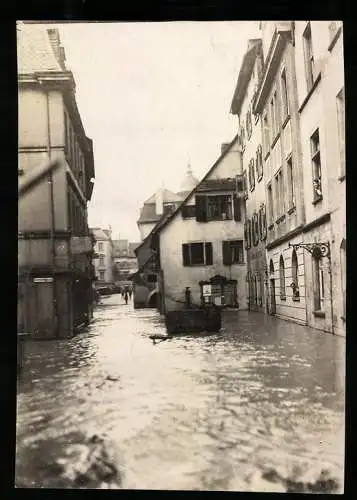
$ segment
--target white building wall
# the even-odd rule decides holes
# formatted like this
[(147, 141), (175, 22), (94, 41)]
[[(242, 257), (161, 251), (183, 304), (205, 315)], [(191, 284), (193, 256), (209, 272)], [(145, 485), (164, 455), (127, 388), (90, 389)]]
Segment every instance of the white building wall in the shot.
[[(160, 231), (160, 261), (164, 279), (164, 291), (167, 310), (183, 307), (178, 301), (184, 301), (185, 287), (190, 286), (193, 303), (200, 304), (200, 290), (199, 281), (208, 280), (215, 275), (219, 274), (229, 279), (236, 279), (238, 283), (237, 294), (239, 308), (246, 309), (246, 299), (245, 282), (246, 264), (237, 264), (230, 266), (223, 266), (222, 241), (232, 239), (243, 239), (243, 222), (227, 221), (212, 221), (201, 224), (194, 219), (183, 219), (179, 212), (173, 220)], [(182, 260), (182, 243), (212, 242), (213, 266), (202, 266), (184, 267)], [(241, 173), (240, 157), (238, 151), (238, 146), (234, 144), (234, 151), (230, 151), (207, 179), (231, 178)], [(188, 204), (193, 204), (195, 198), (193, 194)]]

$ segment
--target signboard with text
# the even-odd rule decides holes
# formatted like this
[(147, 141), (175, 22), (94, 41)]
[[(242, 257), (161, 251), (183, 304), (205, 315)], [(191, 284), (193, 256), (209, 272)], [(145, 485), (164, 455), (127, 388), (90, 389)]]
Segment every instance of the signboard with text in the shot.
[(204, 284), (202, 288), (202, 292), (204, 297), (207, 297), (211, 295), (211, 285), (209, 284)]

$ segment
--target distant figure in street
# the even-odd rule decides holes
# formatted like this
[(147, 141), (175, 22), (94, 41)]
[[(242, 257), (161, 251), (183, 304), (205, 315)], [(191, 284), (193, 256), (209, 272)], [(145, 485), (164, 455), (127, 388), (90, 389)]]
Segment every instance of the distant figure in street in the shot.
[(129, 292), (129, 297), (131, 300), (132, 294), (132, 290), (130, 287)]
[(126, 304), (128, 304), (128, 294), (127, 290), (125, 290), (124, 299)]

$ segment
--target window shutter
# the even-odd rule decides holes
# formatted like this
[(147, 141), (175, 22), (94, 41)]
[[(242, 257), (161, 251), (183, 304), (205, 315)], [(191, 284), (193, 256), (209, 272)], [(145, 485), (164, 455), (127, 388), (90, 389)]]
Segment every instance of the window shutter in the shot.
[(238, 222), (239, 221), (241, 221), (241, 203), (240, 199), (236, 194), (233, 195), (234, 213), (234, 220)]
[(244, 244), (246, 251), (248, 248), (248, 241), (247, 226), (247, 222), (245, 222), (244, 225)]
[(223, 241), (222, 244), (223, 261), (223, 265), (227, 266), (231, 265), (231, 260), (230, 245), (228, 241)]
[(212, 243), (210, 242), (206, 242), (205, 245), (205, 264), (208, 265), (213, 265), (213, 256)]
[(184, 219), (188, 217), (188, 213), (187, 206), (183, 206), (181, 209), (181, 214), (183, 219), (184, 217)]
[(196, 221), (199, 222), (206, 222), (207, 218), (206, 207), (206, 197), (201, 195), (196, 195)]
[(189, 247), (189, 245), (187, 244), (182, 244), (182, 250), (183, 262), (183, 266), (189, 266), (190, 264)]

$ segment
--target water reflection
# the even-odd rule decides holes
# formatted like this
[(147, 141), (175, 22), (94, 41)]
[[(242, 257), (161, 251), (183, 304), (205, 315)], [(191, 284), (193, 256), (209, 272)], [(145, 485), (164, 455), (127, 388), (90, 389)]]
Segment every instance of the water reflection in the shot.
[[(34, 465), (28, 467), (29, 450), (39, 442), (51, 443), (51, 457), (62, 451), (62, 446), (73, 444), (74, 436), (105, 433), (108, 441), (120, 451), (123, 488), (180, 489), (212, 489), (258, 491), (288, 491), (285, 478), (294, 476), (297, 481), (314, 481), (324, 467), (342, 482), (344, 442), (344, 371), (345, 343), (343, 339), (258, 314), (234, 313), (226, 315), (221, 335), (183, 336), (153, 346), (149, 336), (155, 333), (165, 333), (164, 325), (154, 310), (134, 311), (131, 306), (122, 306), (120, 297), (104, 299), (104, 305), (97, 310), (95, 323), (85, 332), (71, 340), (29, 344), (29, 354), (18, 390), (17, 451), (17, 478), (22, 485), (40, 485), (44, 475)], [(51, 483), (50, 474), (46, 478), (46, 485)], [(276, 473), (267, 472), (267, 466)]]

